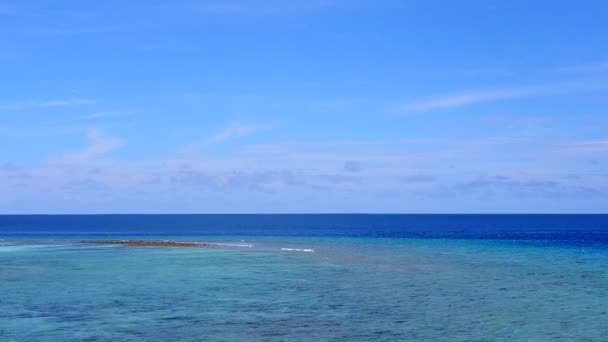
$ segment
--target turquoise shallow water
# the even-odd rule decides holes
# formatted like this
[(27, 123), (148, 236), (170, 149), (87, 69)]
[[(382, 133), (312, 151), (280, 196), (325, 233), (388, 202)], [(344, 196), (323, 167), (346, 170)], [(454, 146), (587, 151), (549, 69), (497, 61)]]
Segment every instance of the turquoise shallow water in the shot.
[[(504, 240), (342, 238), (245, 238), (217, 237), (195, 239), (250, 243), (254, 246), (208, 249), (150, 248), (81, 245), (71, 240), (7, 238), (0, 243), (0, 341), (437, 341), (608, 341), (608, 252), (603, 248), (550, 245)], [(280, 248), (311, 249), (315, 252), (286, 251)]]

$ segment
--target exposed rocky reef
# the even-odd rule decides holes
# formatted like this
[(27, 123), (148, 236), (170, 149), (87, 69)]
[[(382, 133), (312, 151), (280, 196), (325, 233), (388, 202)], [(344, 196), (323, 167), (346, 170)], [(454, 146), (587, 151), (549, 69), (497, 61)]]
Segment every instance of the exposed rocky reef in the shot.
[(165, 240), (161, 241), (145, 240), (84, 240), (80, 243), (94, 244), (113, 245), (121, 245), (131, 247), (211, 247), (212, 245), (208, 243), (200, 242), (193, 242), (175, 241)]

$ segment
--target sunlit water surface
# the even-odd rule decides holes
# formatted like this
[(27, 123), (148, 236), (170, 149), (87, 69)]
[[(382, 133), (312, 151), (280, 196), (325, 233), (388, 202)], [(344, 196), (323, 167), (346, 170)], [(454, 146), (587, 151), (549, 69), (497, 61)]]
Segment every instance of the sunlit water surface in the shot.
[[(559, 339), (569, 341), (608, 341), (608, 254), (604, 248), (544, 244), (505, 240), (348, 238), (245, 238), (216, 236), (205, 239), (249, 245), (217, 248), (159, 248), (83, 245), (77, 239), (5, 238), (0, 244), (0, 336), (2, 341), (398, 341), (546, 341)], [(203, 238), (181, 236), (182, 240)]]
[[(34, 216), (0, 216), (0, 342), (12, 341), (455, 341), (608, 341), (608, 215), (170, 215)], [(172, 248), (89, 245), (79, 243), (83, 239), (127, 239), (131, 238), (207, 241), (232, 244), (210, 248)]]

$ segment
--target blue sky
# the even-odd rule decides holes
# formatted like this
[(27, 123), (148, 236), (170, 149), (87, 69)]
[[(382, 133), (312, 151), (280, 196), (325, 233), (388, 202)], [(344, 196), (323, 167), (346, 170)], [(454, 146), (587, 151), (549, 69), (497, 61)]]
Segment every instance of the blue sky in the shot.
[(0, 213), (335, 212), (608, 212), (608, 4), (604, 1), (419, 1), (365, 0), (85, 1), (0, 1)]

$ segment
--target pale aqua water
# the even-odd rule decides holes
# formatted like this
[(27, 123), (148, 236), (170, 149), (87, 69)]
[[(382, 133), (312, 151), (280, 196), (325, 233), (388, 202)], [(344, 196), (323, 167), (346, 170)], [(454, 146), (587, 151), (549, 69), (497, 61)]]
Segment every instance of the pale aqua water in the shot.
[[(237, 242), (243, 239), (255, 246), (218, 249), (135, 248), (78, 245), (71, 240), (51, 240), (47, 238), (6, 237), (0, 244), (0, 341), (556, 341), (608, 341), (608, 255), (606, 248), (507, 240), (366, 238), (214, 237), (215, 240)], [(313, 248), (315, 252), (281, 251), (285, 248)]]

